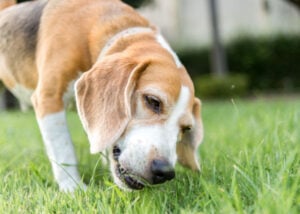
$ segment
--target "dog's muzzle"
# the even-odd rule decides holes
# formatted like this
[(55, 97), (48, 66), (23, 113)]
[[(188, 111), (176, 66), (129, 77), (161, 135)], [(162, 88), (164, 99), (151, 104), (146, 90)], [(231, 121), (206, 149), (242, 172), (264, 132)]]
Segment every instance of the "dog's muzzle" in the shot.
[(116, 170), (116, 174), (120, 180), (121, 180), (131, 189), (139, 190), (144, 188), (147, 184), (160, 184), (172, 179), (175, 178), (175, 172), (172, 166), (168, 162), (164, 160), (156, 159), (151, 162), (150, 170), (151, 174), (151, 181), (148, 181), (145, 179), (133, 174), (123, 167), (122, 167), (118, 161), (121, 154), (121, 151), (119, 147), (115, 146), (113, 149), (113, 157), (117, 164)]

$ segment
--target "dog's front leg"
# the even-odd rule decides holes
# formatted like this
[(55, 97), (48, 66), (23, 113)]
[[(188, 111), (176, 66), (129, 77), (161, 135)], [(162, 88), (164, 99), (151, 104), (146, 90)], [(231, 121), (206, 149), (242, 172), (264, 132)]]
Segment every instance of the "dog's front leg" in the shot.
[(54, 175), (57, 182), (61, 191), (68, 192), (72, 192), (78, 187), (85, 189), (85, 185), (81, 181), (79, 174), (77, 170), (77, 161), (75, 153), (69, 132), (67, 126), (65, 111), (61, 111), (56, 113), (50, 114), (42, 118), (38, 118), (38, 123), (42, 134), (48, 157), (51, 163)]
[(85, 189), (86, 187), (80, 178), (77, 168), (77, 160), (74, 149), (70, 134), (67, 125), (66, 116), (61, 99), (50, 96), (42, 90), (38, 88), (32, 98), (37, 119), (38, 123), (43, 139), (46, 149), (48, 157), (51, 163), (55, 179), (57, 182), (61, 191), (68, 192), (72, 192), (78, 188)]
[[(34, 93), (31, 99), (46, 148), (48, 156), (51, 162), (55, 178), (61, 190), (67, 192), (73, 192), (77, 187), (86, 188), (80, 178), (77, 168), (77, 161), (71, 137), (68, 129), (64, 107), (66, 105), (64, 98), (73, 81), (78, 77), (80, 71), (89, 69), (83, 62), (85, 58), (80, 43), (81, 39), (77, 40), (79, 34), (74, 33), (75, 24), (66, 29), (67, 24), (72, 22), (66, 18), (57, 23), (56, 16), (52, 14), (59, 14), (56, 7), (50, 7), (44, 10), (39, 29), (39, 37), (36, 55), (36, 62), (38, 74), (38, 82)], [(72, 19), (73, 13), (66, 16)], [(68, 33), (70, 29), (72, 33)]]

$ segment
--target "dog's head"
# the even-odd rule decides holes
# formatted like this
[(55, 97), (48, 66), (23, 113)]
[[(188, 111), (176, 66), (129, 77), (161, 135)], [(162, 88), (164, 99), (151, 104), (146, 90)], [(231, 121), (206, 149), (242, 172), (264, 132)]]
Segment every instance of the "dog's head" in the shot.
[(162, 183), (175, 177), (174, 167), (177, 159), (182, 164), (194, 170), (200, 170), (196, 150), (202, 139), (203, 133), (200, 112), (201, 105), (199, 99), (194, 97), (193, 84), (184, 67), (177, 67), (175, 63), (169, 63), (170, 59), (143, 57), (130, 58), (121, 53), (109, 56), (97, 62), (91, 70), (83, 74), (76, 84), (76, 95), (77, 105), (80, 117), (89, 139), (92, 153), (97, 153), (106, 149), (110, 152), (111, 170), (116, 184), (122, 188), (128, 189), (142, 189), (145, 185)]

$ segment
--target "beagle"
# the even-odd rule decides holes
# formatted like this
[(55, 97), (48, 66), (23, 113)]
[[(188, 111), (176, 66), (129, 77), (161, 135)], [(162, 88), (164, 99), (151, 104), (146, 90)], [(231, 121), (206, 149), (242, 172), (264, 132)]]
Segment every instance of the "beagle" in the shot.
[(192, 81), (183, 65), (160, 33), (144, 18), (127, 5), (118, 0), (38, 0), (15, 5), (14, 0), (0, 0), (0, 79), (4, 84), (22, 103), (33, 106), (49, 159), (51, 163), (55, 179), (62, 191), (71, 192), (78, 188), (86, 188), (77, 171), (77, 161), (66, 121), (65, 107), (70, 99), (75, 96), (78, 113), (89, 140), (91, 153), (108, 152), (110, 161), (110, 168), (115, 182), (121, 189), (141, 189), (148, 185), (160, 184), (175, 177), (174, 167), (177, 160), (183, 165), (195, 170), (200, 170), (197, 155), (197, 149), (203, 138), (203, 130), (200, 112), (200, 100), (194, 97), (194, 89)]

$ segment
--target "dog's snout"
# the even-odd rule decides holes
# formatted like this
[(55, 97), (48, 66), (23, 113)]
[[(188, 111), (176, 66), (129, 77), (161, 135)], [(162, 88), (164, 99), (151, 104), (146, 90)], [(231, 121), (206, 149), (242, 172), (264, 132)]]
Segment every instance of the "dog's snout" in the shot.
[(152, 178), (153, 184), (157, 184), (164, 183), (165, 181), (173, 179), (175, 176), (175, 172), (173, 168), (167, 161), (157, 159), (152, 161), (151, 166)]

